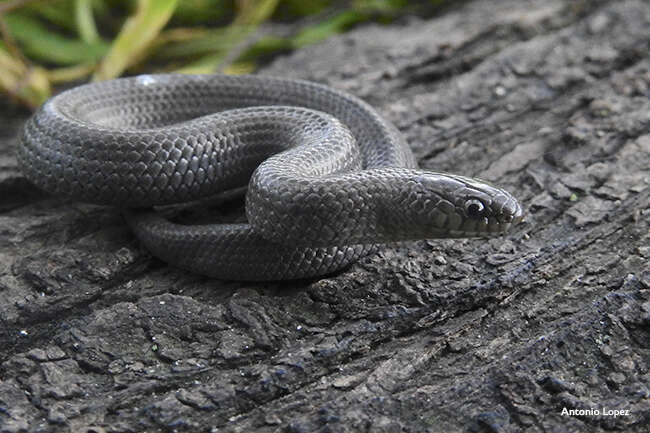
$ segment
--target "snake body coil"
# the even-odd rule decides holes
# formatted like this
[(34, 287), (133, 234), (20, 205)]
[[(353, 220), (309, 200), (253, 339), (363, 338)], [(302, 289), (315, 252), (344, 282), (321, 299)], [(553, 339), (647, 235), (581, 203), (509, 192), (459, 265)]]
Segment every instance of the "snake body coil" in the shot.
[[(268, 280), (310, 277), (334, 272), (372, 251), (374, 244), (411, 239), (478, 236), (503, 233), (522, 218), (521, 207), (509, 193), (477, 179), (420, 170), (398, 131), (366, 103), (350, 95), (325, 86), (304, 81), (256, 76), (197, 76), (169, 74), (141, 76), (79, 86), (50, 99), (26, 124), (21, 136), (18, 157), (26, 177), (45, 190), (90, 202), (123, 207), (134, 233), (153, 254), (174, 265), (205, 275), (242, 280)], [(200, 199), (247, 184), (246, 207), (247, 224), (178, 225), (151, 211), (134, 209)]]

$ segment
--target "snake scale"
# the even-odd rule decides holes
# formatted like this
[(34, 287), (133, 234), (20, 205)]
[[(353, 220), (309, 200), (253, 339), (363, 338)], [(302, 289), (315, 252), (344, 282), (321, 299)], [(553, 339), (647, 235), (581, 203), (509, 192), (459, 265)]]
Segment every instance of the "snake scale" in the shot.
[[(482, 180), (418, 169), (411, 151), (396, 128), (361, 99), (329, 87), (307, 81), (259, 76), (195, 75), (145, 75), (83, 85), (61, 93), (45, 103), (26, 124), (19, 139), (18, 158), (25, 175), (41, 189), (76, 199), (123, 208), (129, 226), (149, 251), (170, 264), (208, 276), (239, 280), (274, 280), (313, 277), (335, 272), (372, 251), (376, 244), (415, 239), (501, 235), (522, 219), (522, 208), (511, 194)], [(152, 207), (201, 199), (246, 185), (246, 223), (183, 225), (165, 219)]]

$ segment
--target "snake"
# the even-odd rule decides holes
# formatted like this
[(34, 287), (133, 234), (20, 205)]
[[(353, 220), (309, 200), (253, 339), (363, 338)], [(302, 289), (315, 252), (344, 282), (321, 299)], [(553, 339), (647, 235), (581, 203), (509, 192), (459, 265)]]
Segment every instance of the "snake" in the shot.
[[(366, 102), (346, 92), (318, 83), (290, 78), (255, 75), (186, 75), (174, 73), (141, 75), (85, 84), (61, 92), (44, 103), (24, 125), (18, 140), (17, 158), (25, 177), (44, 191), (79, 201), (119, 207), (136, 238), (151, 254), (176, 267), (214, 278), (255, 281), (312, 278), (335, 273), (376, 250), (378, 245), (424, 239), (501, 236), (524, 218), (521, 205), (510, 193), (482, 179), (421, 169), (400, 131)], [(159, 207), (206, 199), (237, 188), (245, 188), (245, 221), (231, 223), (181, 224), (163, 215)]]

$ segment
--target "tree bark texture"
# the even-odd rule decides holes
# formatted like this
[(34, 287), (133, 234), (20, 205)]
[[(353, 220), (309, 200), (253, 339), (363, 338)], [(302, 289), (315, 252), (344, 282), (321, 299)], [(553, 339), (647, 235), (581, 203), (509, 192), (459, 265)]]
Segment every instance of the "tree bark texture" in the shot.
[[(172, 431), (267, 432), (560, 432), (649, 431), (650, 415), (650, 2), (641, 0), (478, 0), (463, 3), (429, 20), (412, 18), (389, 26), (369, 25), (277, 60), (259, 73), (312, 79), (351, 92), (373, 104), (402, 130), (424, 168), (482, 177), (512, 191), (525, 206), (527, 220), (506, 238), (415, 242), (386, 246), (338, 275), (315, 280), (264, 284), (224, 282), (186, 273), (152, 258), (134, 239), (117, 210), (45, 195), (22, 178), (14, 155), (16, 136), (27, 115), (3, 104), (0, 120), (0, 432), (168, 432)], [(209, 212), (225, 218), (241, 209), (237, 202)], [(563, 409), (600, 410), (600, 415), (562, 415)], [(629, 410), (616, 418), (602, 410)]]

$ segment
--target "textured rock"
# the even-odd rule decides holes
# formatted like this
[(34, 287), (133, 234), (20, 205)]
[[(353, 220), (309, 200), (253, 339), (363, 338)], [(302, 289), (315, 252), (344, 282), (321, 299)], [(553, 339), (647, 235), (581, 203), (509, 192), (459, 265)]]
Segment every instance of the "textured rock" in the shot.
[[(388, 246), (338, 275), (319, 280), (288, 283), (248, 284), (212, 280), (182, 272), (158, 262), (138, 246), (116, 210), (44, 196), (21, 177), (14, 156), (15, 138), (26, 114), (2, 106), (0, 140), (0, 432), (96, 431), (117, 432), (154, 431), (377, 431), (381, 432), (512, 431), (647, 431), (650, 415), (650, 234), (650, 6), (647, 1), (476, 0), (429, 20), (414, 19), (387, 27), (367, 26), (277, 60), (260, 73), (318, 80), (362, 96), (395, 122), (407, 137), (423, 167), (484, 177), (513, 191), (527, 210), (527, 220), (507, 239), (427, 241)], [(628, 416), (562, 416), (563, 409), (629, 409)], [(239, 209), (231, 204), (226, 217)]]

